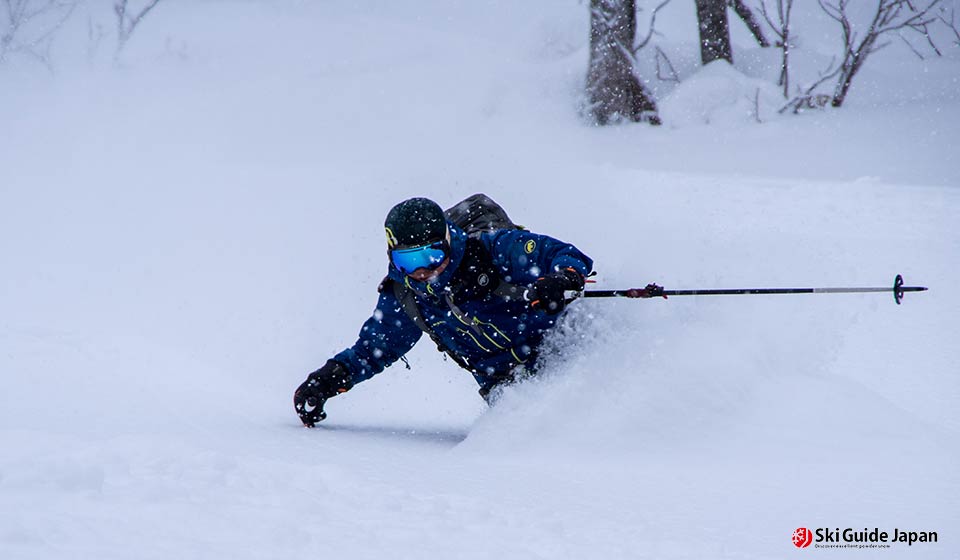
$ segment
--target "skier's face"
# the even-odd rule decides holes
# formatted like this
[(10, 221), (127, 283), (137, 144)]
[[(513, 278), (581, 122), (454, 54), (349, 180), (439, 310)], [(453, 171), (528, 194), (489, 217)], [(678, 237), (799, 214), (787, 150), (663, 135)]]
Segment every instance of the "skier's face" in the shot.
[(446, 269), (450, 262), (449, 256), (435, 269), (419, 268), (408, 274), (409, 277), (419, 282), (428, 282), (437, 278)]

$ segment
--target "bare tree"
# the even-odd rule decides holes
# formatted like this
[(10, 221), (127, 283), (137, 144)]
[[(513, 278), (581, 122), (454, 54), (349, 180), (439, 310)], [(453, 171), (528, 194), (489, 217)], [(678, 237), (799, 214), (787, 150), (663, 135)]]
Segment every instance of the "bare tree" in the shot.
[(161, 1), (159, 0), (147, 0), (139, 12), (131, 8), (128, 0), (115, 0), (114, 5), (114, 9), (117, 19), (117, 46), (115, 54), (115, 58), (117, 58), (126, 45), (132, 35), (145, 16)]
[(960, 46), (960, 31), (955, 21), (955, 12), (952, 6), (949, 15), (949, 20), (947, 19), (946, 10), (945, 8), (941, 8), (941, 13), (936, 17), (950, 30), (951, 30), (955, 38), (954, 43), (958, 46)]
[(842, 106), (854, 78), (870, 55), (885, 47), (888, 43), (879, 41), (888, 35), (903, 30), (912, 30), (928, 36), (927, 25), (937, 18), (931, 13), (940, 0), (927, 0), (922, 4), (917, 0), (879, 0), (869, 26), (861, 36), (854, 31), (848, 11), (849, 0), (818, 0), (821, 7), (828, 16), (838, 22), (842, 29), (843, 53), (839, 69), (839, 78), (830, 103), (835, 107)]
[(76, 0), (0, 0), (0, 64), (13, 54), (24, 55), (37, 60), (50, 68), (50, 47), (53, 37), (69, 18), (76, 6)]
[(705, 65), (715, 60), (722, 59), (732, 62), (732, 51), (727, 14), (727, 0), (695, 0), (699, 29), (702, 63)]
[(773, 0), (775, 9), (776, 19), (772, 17), (767, 6), (769, 0), (761, 0), (760, 8), (764, 18), (777, 38), (776, 44), (781, 50), (781, 71), (778, 83), (783, 89), (784, 98), (789, 98), (789, 61), (791, 45), (791, 16), (793, 5), (793, 0)]
[(661, 124), (654, 100), (638, 78), (635, 70), (636, 0), (591, 0), (590, 60), (587, 78), (585, 111), (596, 124), (604, 125), (625, 120)]
[(764, 48), (769, 47), (770, 43), (764, 34), (760, 24), (753, 14), (752, 10), (749, 8), (743, 0), (728, 0), (728, 4), (747, 26), (760, 46)]

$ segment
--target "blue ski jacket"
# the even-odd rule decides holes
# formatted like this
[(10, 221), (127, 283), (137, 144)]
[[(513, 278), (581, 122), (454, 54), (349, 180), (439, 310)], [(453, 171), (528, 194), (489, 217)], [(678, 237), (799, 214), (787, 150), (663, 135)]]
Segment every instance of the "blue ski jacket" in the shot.
[[(423, 332), (404, 310), (390, 282), (397, 282), (413, 292), (418, 310), (444, 350), (455, 355), (471, 372), (482, 389), (489, 390), (519, 365), (532, 365), (543, 337), (560, 317), (534, 310), (522, 299), (507, 299), (486, 288), (501, 281), (520, 286), (528, 286), (544, 275), (570, 267), (586, 277), (592, 272), (593, 261), (571, 244), (523, 230), (502, 230), (470, 236), (449, 221), (451, 261), (443, 273), (429, 283), (414, 281), (390, 263), (387, 277), (381, 285), (379, 299), (374, 313), (363, 325), (355, 344), (339, 353), (333, 358), (347, 369), (354, 384), (371, 378), (402, 357), (418, 342)], [(458, 312), (454, 313), (445, 294), (450, 294)], [(486, 262), (486, 268), (477, 264), (478, 260)], [(462, 320), (464, 316), (471, 318), (470, 324)]]

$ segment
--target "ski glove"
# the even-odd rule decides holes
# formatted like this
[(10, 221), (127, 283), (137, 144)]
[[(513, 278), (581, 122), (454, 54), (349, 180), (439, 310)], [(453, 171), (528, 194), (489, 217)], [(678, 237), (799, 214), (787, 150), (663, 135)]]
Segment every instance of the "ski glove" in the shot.
[(306, 427), (314, 427), (316, 423), (325, 419), (326, 415), (323, 409), (326, 400), (349, 390), (353, 385), (350, 379), (350, 373), (339, 363), (330, 359), (323, 367), (309, 374), (306, 380), (299, 386), (294, 395), (295, 410)]
[(654, 283), (650, 283), (642, 291), (638, 291), (638, 298), (647, 298), (662, 297), (667, 300), (667, 296), (664, 293), (664, 288)]
[(539, 278), (530, 288), (527, 293), (527, 298), (531, 303), (531, 308), (544, 311), (549, 314), (556, 314), (561, 312), (566, 304), (565, 290), (582, 291), (584, 287), (584, 277), (578, 272), (570, 267)]

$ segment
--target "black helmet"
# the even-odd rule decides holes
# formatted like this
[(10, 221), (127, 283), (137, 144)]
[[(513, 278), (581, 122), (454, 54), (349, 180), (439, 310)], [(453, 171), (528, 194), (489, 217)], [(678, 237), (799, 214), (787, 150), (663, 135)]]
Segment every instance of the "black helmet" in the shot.
[(426, 198), (411, 198), (400, 203), (393, 207), (388, 214), (385, 221), (385, 226), (389, 249), (423, 246), (435, 242), (445, 240), (447, 232), (447, 227), (444, 212), (438, 204)]

